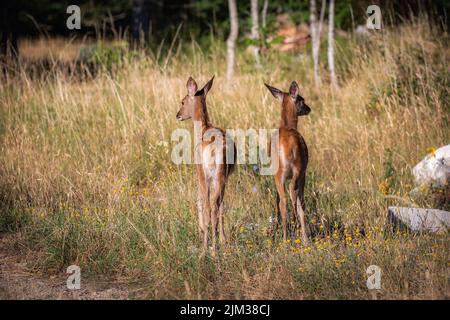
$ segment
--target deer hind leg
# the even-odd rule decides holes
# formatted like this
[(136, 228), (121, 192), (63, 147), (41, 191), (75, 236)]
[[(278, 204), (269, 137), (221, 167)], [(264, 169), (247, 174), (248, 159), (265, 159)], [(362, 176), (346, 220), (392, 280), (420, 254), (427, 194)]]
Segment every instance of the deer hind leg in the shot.
[(309, 244), (309, 241), (306, 229), (305, 216), (305, 209), (304, 194), (305, 178), (305, 174), (302, 174), (299, 180), (298, 181), (298, 192), (297, 211), (298, 217), (300, 221), (303, 240), (305, 244)]
[(222, 246), (226, 246), (227, 242), (224, 229), (224, 204), (223, 200), (224, 196), (224, 190), (222, 193), (219, 209), (219, 239), (220, 243)]
[[(216, 241), (219, 236), (219, 228), (220, 230), (220, 239), (222, 239), (223, 225), (223, 220), (221, 223), (221, 213), (220, 207), (222, 207), (225, 184), (224, 178), (219, 176), (215, 182), (214, 191), (212, 196), (211, 217), (212, 237), (212, 241), (213, 253), (216, 249)], [(224, 240), (220, 240), (221, 242)]]
[(203, 223), (204, 205), (204, 198), (200, 191), (200, 189), (197, 196), (197, 203), (198, 217), (199, 229), (199, 233), (202, 237), (205, 231)]
[(204, 217), (206, 209), (205, 206), (206, 199), (208, 195), (208, 191), (205, 178), (203, 172), (199, 170), (198, 172), (197, 170), (198, 184), (197, 203), (198, 215), (199, 233), (203, 239), (204, 233), (208, 231), (206, 227), (205, 229), (204, 222)]
[(277, 219), (275, 221), (271, 218), (270, 222), (269, 235), (272, 235), (273, 239), (275, 240), (276, 233), (280, 223), (281, 215), (279, 206), (280, 198), (280, 197), (277, 191), (276, 196), (276, 217), (273, 218)]
[(210, 188), (209, 184), (209, 180), (206, 184), (206, 192), (203, 203), (204, 203), (203, 208), (202, 222), (203, 226), (203, 245), (205, 252), (208, 250), (208, 242), (209, 230), (208, 230), (211, 220), (211, 210), (209, 192)]
[(289, 192), (292, 205), (293, 215), (297, 226), (298, 222), (297, 215), (298, 213), (297, 206), (298, 192), (299, 194), (298, 185), (299, 176), (298, 174), (294, 172), (292, 179), (289, 186)]
[(277, 203), (281, 215), (281, 219), (283, 231), (283, 239), (286, 240), (287, 238), (287, 209), (286, 196), (284, 186), (284, 182), (281, 176), (277, 175), (275, 177), (275, 181), (279, 199), (278, 204)]

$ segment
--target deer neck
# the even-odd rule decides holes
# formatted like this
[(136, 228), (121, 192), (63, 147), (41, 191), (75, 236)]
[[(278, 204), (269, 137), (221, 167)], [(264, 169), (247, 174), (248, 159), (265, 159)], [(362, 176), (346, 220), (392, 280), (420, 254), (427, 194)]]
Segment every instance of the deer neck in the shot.
[(197, 103), (197, 105), (194, 112), (193, 120), (196, 121), (201, 124), (201, 131), (202, 133), (212, 126), (210, 121), (209, 118), (207, 110), (206, 103), (205, 99), (202, 97)]
[(294, 106), (290, 104), (284, 104), (282, 108), (281, 116), (280, 127), (288, 128), (289, 129), (293, 129), (297, 130), (298, 122), (298, 118), (295, 111)]

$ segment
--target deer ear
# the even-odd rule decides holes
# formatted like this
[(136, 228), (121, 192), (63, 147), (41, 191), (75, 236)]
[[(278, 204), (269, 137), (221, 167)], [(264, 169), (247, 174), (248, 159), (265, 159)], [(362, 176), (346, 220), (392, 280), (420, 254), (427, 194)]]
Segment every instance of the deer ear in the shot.
[(265, 85), (269, 90), (275, 98), (282, 101), (283, 99), (284, 93), (280, 90), (265, 83), (264, 83)]
[(290, 86), (289, 91), (289, 93), (292, 98), (296, 98), (299, 93), (299, 87), (297, 83), (295, 82), (297, 81), (293, 81)]
[(202, 90), (203, 90), (203, 95), (204, 93), (205, 97), (210, 90), (212, 86), (213, 82), (215, 76), (213, 76), (205, 85)]
[(197, 84), (193, 78), (191, 77), (190, 76), (187, 83), (187, 87), (188, 95), (190, 96), (194, 96), (197, 91)]

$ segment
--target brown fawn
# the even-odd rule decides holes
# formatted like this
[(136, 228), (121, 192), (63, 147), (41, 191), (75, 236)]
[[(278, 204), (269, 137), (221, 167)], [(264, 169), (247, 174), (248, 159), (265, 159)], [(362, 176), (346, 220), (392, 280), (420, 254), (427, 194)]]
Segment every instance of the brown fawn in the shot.
[[(208, 249), (208, 229), (211, 223), (212, 235), (212, 244), (213, 254), (215, 251), (217, 234), (219, 234), (219, 240), (222, 245), (226, 245), (226, 239), (224, 229), (223, 202), (226, 182), (233, 170), (236, 157), (236, 148), (232, 140), (226, 141), (226, 136), (225, 131), (212, 125), (208, 115), (206, 103), (206, 97), (212, 86), (214, 75), (205, 85), (202, 89), (198, 90), (197, 84), (193, 78), (189, 77), (187, 84), (187, 95), (181, 100), (181, 107), (176, 116), (177, 119), (183, 121), (192, 118), (195, 123), (201, 125), (201, 130), (196, 134), (200, 135), (195, 139), (200, 143), (195, 147), (196, 157), (196, 170), (198, 182), (198, 190), (197, 203), (199, 219), (199, 230), (202, 237), (205, 251)], [(227, 149), (233, 148), (234, 158), (227, 164)], [(211, 134), (213, 136), (208, 139)]]
[(311, 109), (305, 102), (304, 98), (299, 95), (299, 88), (296, 82), (292, 81), (288, 93), (282, 91), (266, 84), (265, 85), (276, 99), (281, 100), (281, 118), (279, 130), (279, 138), (278, 149), (271, 153), (272, 161), (277, 161), (275, 157), (278, 157), (278, 167), (275, 173), (275, 180), (277, 192), (277, 204), (278, 214), (281, 218), (283, 230), (283, 237), (286, 241), (287, 233), (287, 204), (285, 188), (285, 182), (290, 178), (289, 193), (292, 204), (294, 217), (296, 221), (300, 220), (302, 236), (304, 243), (309, 243), (305, 223), (305, 213), (304, 191), (306, 172), (308, 161), (308, 148), (303, 138), (297, 129), (298, 123), (298, 117), (306, 115), (310, 113)]

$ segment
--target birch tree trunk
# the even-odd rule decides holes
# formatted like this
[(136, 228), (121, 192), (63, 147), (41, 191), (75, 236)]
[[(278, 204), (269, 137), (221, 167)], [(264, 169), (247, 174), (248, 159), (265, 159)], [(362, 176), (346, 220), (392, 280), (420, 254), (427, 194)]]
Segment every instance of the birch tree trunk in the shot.
[(319, 39), (321, 38), (323, 26), (325, 13), (326, 5), (326, 0), (322, 0), (320, 16), (319, 25)]
[[(254, 42), (256, 42), (260, 39), (259, 30), (258, 4), (258, 0), (251, 0), (251, 14), (252, 22), (251, 35), (251, 39), (256, 41)], [(260, 52), (259, 44), (252, 44), (252, 49), (255, 59), (257, 67), (260, 67), (259, 50)]]
[(330, 74), (330, 78), (331, 84), (333, 88), (337, 88), (337, 81), (335, 72), (334, 57), (334, 6), (335, 2), (334, 0), (330, 0), (329, 7), (329, 21), (328, 32), (328, 62)]
[(264, 0), (263, 8), (261, 13), (262, 21), (262, 27), (265, 28), (266, 28), (266, 21), (268, 8), (269, 2), (269, 0)]
[(326, 0), (323, 0), (322, 3), (320, 15), (320, 21), (317, 20), (317, 9), (315, 0), (310, 0), (310, 24), (312, 44), (312, 53), (314, 69), (314, 78), (316, 87), (320, 86), (321, 82), (319, 70), (319, 63), (320, 43), (326, 4)]
[(227, 80), (229, 85), (234, 76), (235, 54), (235, 49), (236, 41), (238, 34), (238, 28), (239, 28), (237, 11), (236, 0), (228, 0), (229, 11), (230, 21), (230, 32), (229, 36), (227, 40)]

